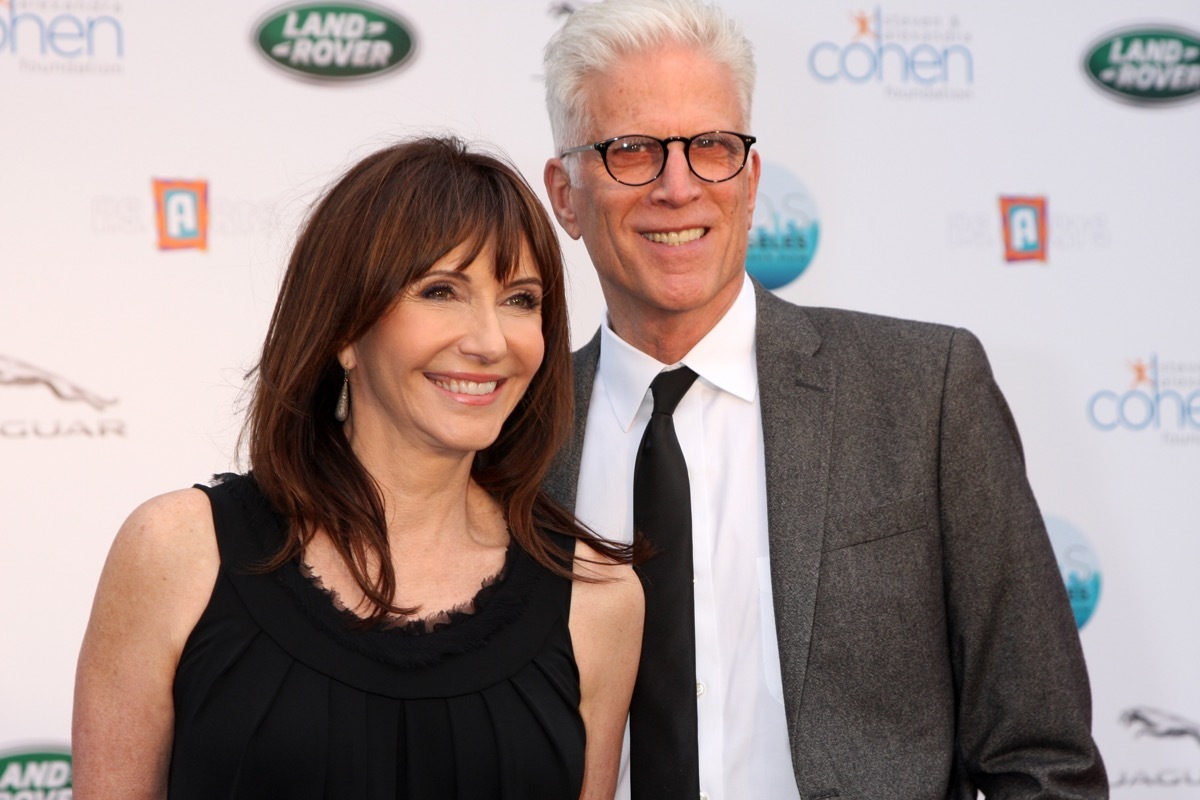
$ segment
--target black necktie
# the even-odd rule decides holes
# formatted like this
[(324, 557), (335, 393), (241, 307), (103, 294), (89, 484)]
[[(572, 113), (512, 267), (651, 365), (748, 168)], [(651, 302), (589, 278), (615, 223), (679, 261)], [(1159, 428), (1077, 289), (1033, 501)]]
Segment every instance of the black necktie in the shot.
[(645, 537), (657, 552), (641, 567), (646, 599), (645, 625), (640, 665), (630, 711), (631, 792), (633, 800), (695, 800), (699, 794), (695, 668), (694, 581), (689, 480), (671, 415), (698, 375), (689, 368), (661, 372), (650, 385), (655, 406), (638, 450), (633, 479), (633, 514), (635, 531)]

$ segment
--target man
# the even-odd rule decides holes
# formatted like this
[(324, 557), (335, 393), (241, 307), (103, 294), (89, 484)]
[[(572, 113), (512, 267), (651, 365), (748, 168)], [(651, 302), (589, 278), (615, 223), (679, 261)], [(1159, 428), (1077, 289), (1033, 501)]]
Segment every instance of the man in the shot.
[[(745, 276), (744, 263), (760, 167), (749, 131), (754, 69), (749, 43), (719, 11), (690, 0), (608, 0), (576, 11), (546, 48), (547, 99), (558, 157), (548, 160), (544, 178), (557, 219), (570, 236), (585, 240), (607, 303), (606, 325), (576, 356), (577, 408), (575, 442), (561, 456), (547, 486), (600, 534), (631, 540), (640, 502), (633, 491), (641, 439), (660, 391), (657, 374), (682, 365), (699, 374), (672, 412), (691, 500), (672, 510), (690, 531), (691, 608), (652, 635), (670, 581), (655, 574), (646, 580), (647, 632), (631, 720), (631, 760), (617, 796), (641, 798), (970, 798), (1099, 798), (1108, 795), (1104, 770), (1090, 733), (1090, 691), (1073, 618), (1025, 471), (1017, 431), (978, 342), (968, 331), (830, 309), (800, 308), (776, 298)], [(648, 734), (692, 718), (691, 699), (654, 703), (663, 689), (644, 690), (643, 684), (694, 686), (696, 735)], [(680, 629), (695, 650), (682, 670), (655, 648)], [(659, 552), (644, 565), (648, 576), (681, 550), (641, 530)], [(638, 779), (666, 768), (649, 787)]]

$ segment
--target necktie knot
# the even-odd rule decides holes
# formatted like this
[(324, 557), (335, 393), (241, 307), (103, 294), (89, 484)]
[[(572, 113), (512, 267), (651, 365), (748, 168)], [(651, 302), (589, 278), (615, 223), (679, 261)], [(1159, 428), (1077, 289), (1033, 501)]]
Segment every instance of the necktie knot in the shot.
[(651, 383), (650, 387), (653, 398), (653, 414), (664, 414), (671, 415), (682, 398), (687, 392), (699, 375), (685, 365), (677, 369), (660, 372)]

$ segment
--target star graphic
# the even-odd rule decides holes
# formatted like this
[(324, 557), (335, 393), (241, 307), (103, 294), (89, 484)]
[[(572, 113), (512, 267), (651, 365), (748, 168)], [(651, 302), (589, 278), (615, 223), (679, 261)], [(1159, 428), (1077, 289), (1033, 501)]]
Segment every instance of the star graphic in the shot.
[(860, 11), (851, 13), (850, 16), (855, 23), (856, 31), (853, 37), (856, 39), (860, 37), (873, 35), (871, 28), (871, 18), (869, 13)]
[(1152, 381), (1150, 375), (1150, 365), (1140, 358), (1128, 364), (1134, 376), (1130, 389), (1135, 388), (1143, 384), (1152, 385)]

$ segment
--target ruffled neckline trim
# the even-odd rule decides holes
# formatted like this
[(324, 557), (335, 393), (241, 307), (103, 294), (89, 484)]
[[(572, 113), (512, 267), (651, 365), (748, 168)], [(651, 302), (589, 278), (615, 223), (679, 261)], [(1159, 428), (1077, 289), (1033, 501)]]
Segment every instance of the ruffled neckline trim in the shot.
[[(379, 629), (409, 636), (419, 636), (438, 632), (465, 621), (484, 609), (503, 584), (512, 566), (516, 545), (511, 541), (506, 550), (504, 562), (498, 572), (483, 579), (477, 592), (470, 598), (447, 609), (413, 617), (387, 616), (378, 623)], [(360, 627), (364, 619), (346, 606), (336, 591), (327, 587), (309, 564), (300, 559), (298, 566), (300, 573), (315, 588), (326, 596), (328, 600), (340, 613), (347, 627)]]
[(332, 600), (327, 589), (317, 586), (305, 575), (299, 557), (271, 573), (255, 573), (253, 565), (264, 563), (282, 544), (287, 522), (262, 494), (252, 474), (217, 476), (218, 486), (226, 486), (251, 523), (248, 529), (252, 540), (232, 566), (235, 585), (258, 579), (270, 581), (281, 588), (298, 614), (342, 647), (372, 660), (407, 669), (430, 667), (478, 650), (524, 615), (533, 594), (543, 591), (545, 582), (560, 580), (542, 568), (514, 543), (510, 544), (502, 571), (473, 598), (474, 611), (449, 610), (445, 624), (434, 624), (432, 631), (395, 624), (388, 620), (364, 627), (361, 618)]

